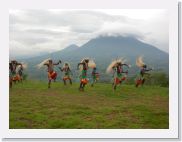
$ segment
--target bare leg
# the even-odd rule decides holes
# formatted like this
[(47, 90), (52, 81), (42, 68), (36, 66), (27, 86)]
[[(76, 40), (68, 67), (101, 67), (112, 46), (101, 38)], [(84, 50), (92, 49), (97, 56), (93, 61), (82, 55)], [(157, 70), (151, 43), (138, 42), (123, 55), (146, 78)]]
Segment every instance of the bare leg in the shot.
[(50, 88), (51, 82), (51, 80), (49, 80), (48, 84), (48, 88)]
[(94, 82), (92, 82), (91, 87), (95, 86), (94, 85)]
[(92, 82), (91, 87), (95, 86), (94, 85), (94, 78), (92, 78)]
[(12, 79), (9, 79), (10, 87), (11, 89), (12, 87)]
[(54, 82), (56, 82), (56, 78), (55, 77)]
[(81, 81), (80, 86), (79, 90), (81, 91), (84, 91), (84, 86), (85, 86)]
[(79, 89), (81, 92), (82, 87), (82, 83), (80, 81), (80, 85)]
[(116, 85), (117, 87), (116, 83), (116, 79), (114, 79), (113, 85), (112, 85), (114, 90), (116, 90)]
[(135, 86), (136, 87), (138, 87), (139, 83), (138, 85), (138, 81)]
[(112, 84), (112, 88), (114, 85), (114, 81)]
[(72, 85), (72, 82), (71, 77), (69, 80), (71, 85)]
[(20, 80), (21, 82), (22, 83), (23, 83), (23, 79), (22, 76)]
[(143, 78), (141, 86), (142, 85), (143, 86), (145, 82), (145, 78), (144, 80)]
[(64, 85), (66, 85), (66, 81), (67, 80), (63, 79)]
[(85, 84), (83, 84), (82, 89), (84, 91)]
[(116, 84), (114, 84), (113, 89), (116, 90)]

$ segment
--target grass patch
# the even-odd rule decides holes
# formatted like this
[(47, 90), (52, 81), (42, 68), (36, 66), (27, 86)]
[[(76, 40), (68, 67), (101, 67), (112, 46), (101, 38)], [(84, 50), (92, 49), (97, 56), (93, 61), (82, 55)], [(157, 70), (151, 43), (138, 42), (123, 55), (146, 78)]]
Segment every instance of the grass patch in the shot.
[(12, 89), (10, 89), (10, 117), (9, 119), (10, 129), (65, 129), (76, 128), (81, 129), (83, 128), (88, 129), (97, 128), (128, 129), (169, 129), (169, 89), (167, 88), (155, 86), (144, 86), (139, 88), (135, 88), (134, 85), (120, 85), (115, 92), (112, 89), (111, 84), (98, 83), (93, 87), (87, 85), (84, 92), (79, 92), (78, 89), (79, 84), (75, 83), (72, 86), (70, 85), (65, 86), (59, 82), (53, 83), (50, 89), (47, 88), (47, 83), (38, 81), (26, 81), (26, 82), (14, 85)]

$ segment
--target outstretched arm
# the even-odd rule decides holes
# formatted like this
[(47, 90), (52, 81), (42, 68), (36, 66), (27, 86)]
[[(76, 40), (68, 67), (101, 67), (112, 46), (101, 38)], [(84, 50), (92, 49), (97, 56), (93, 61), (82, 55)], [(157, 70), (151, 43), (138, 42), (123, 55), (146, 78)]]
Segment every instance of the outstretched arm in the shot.
[(22, 64), (17, 62), (16, 64), (17, 66), (20, 65), (22, 66)]
[(122, 71), (122, 73), (124, 73), (128, 74), (128, 70), (126, 71)]
[(129, 69), (129, 65), (127, 64), (122, 64), (122, 66), (127, 66)]
[(59, 62), (61, 65), (61, 61), (60, 59), (57, 63), (53, 63), (53, 65), (59, 65)]
[(145, 69), (146, 72), (153, 70), (151, 68), (149, 69)]

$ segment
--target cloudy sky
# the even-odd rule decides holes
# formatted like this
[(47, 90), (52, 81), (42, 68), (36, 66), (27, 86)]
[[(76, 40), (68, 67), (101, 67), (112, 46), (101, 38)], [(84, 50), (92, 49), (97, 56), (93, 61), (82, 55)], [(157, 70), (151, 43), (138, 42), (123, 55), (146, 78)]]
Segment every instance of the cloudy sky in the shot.
[(112, 36), (116, 36), (120, 35), (125, 36), (134, 36), (140, 40), (153, 45), (162, 50), (168, 52), (168, 15), (167, 11), (154, 9), (148, 10), (135, 9), (129, 10), (130, 9), (113, 10), (107, 9), (109, 10), (9, 10), (9, 23), (10, 53), (10, 57), (27, 56), (38, 55), (53, 52), (64, 48), (71, 44), (77, 44), (79, 47), (91, 39), (96, 37), (100, 35)]

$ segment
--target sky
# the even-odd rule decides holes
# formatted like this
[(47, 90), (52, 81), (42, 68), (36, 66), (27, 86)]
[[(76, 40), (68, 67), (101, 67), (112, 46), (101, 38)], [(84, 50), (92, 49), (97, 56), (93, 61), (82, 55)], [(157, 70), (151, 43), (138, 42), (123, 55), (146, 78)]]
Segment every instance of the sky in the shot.
[(166, 10), (158, 9), (108, 9), (86, 10), (80, 10), (76, 9), (68, 10), (48, 9), (50, 10), (9, 10), (9, 43), (10, 57), (28, 57), (40, 55), (57, 51), (61, 50), (70, 45), (73, 44), (80, 46), (92, 39), (102, 35), (103, 36), (133, 36), (140, 40), (144, 42), (155, 46), (163, 51), (168, 52), (168, 22), (168, 13)]

